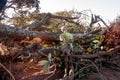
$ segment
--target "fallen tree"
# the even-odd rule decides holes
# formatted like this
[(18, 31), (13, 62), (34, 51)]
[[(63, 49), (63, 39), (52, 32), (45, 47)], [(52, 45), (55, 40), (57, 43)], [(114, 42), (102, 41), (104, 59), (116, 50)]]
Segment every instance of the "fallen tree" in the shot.
[(42, 40), (46, 40), (51, 41), (58, 40), (58, 35), (54, 33), (52, 33), (40, 32), (34, 31), (26, 30), (15, 27), (12, 27), (7, 25), (4, 25), (0, 26), (0, 37), (4, 37), (3, 38), (7, 37), (13, 39), (22, 40), (27, 38), (28, 37), (31, 39), (37, 37), (41, 38)]
[[(59, 33), (45, 32), (39, 32), (30, 30), (26, 30), (15, 27), (10, 26), (6, 25), (1, 25), (0, 28), (0, 37), (4, 38), (7, 37), (12, 39), (21, 40), (26, 39), (27, 38), (32, 39), (36, 37), (38, 37), (43, 40), (46, 41), (59, 41), (59, 36), (60, 34)], [(75, 40), (77, 40), (84, 37), (88, 35), (89, 37), (89, 34), (93, 34), (97, 33), (101, 31), (101, 29), (95, 31), (93, 31), (88, 34), (81, 34), (79, 33), (73, 34)]]
[[(52, 80), (56, 79), (60, 80), (67, 80), (82, 79), (83, 75), (89, 75), (87, 73), (94, 68), (100, 75), (102, 74), (98, 66), (103, 67), (103, 65), (98, 63), (103, 63), (103, 61), (107, 63), (109, 61), (113, 58), (109, 59), (107, 58), (119, 56), (119, 52), (120, 48), (119, 43), (120, 45), (119, 32), (119, 26), (120, 26), (117, 22), (117, 26), (112, 29), (112, 28), (108, 27), (104, 21), (98, 16), (97, 15), (95, 20), (93, 15), (91, 21), (91, 25), (92, 25), (97, 22), (97, 18), (99, 18), (107, 27), (109, 31), (108, 33), (104, 35), (105, 31), (101, 28), (96, 30), (92, 30), (92, 26), (89, 27), (91, 27), (91, 31), (87, 33), (83, 33), (83, 31), (88, 27), (82, 25), (79, 20), (79, 19), (81, 15), (80, 13), (77, 17), (66, 17), (70, 15), (64, 16), (59, 16), (49, 13), (38, 14), (36, 11), (33, 15), (33, 17), (29, 16), (28, 20), (30, 18), (31, 18), (30, 23), (32, 24), (27, 24), (26, 17), (22, 20), (21, 17), (23, 18), (25, 16), (23, 15), (14, 17), (17, 25), (17, 23), (16, 18), (20, 17), (20, 22), (21, 26), (15, 25), (14, 20), (13, 23), (14, 27), (7, 25), (0, 25), (0, 36), (1, 40), (0, 49), (1, 54), (0, 55), (0, 65), (4, 71), (0, 71), (2, 74), (4, 80), (11, 80), (12, 78), (15, 80), (15, 79), (20, 80), (27, 80), (25, 79), (35, 80), (39, 79), (40, 80), (45, 80), (49, 79)], [(59, 28), (63, 25), (64, 25), (71, 29), (73, 32), (72, 34), (74, 38), (73, 46), (73, 50), (67, 49), (67, 47), (61, 48), (62, 45), (58, 44), (56, 44), (50, 45), (45, 43), (41, 44), (34, 43), (31, 41), (37, 39), (39, 43), (40, 41), (55, 42), (57, 43), (61, 41), (59, 41), (59, 34), (60, 36)], [(115, 64), (116, 65), (109, 63), (113, 69), (114, 66), (114, 69), (118, 70), (119, 65)], [(44, 73), (43, 74), (47, 76), (41, 78), (41, 70), (42, 71), (44, 71), (44, 69), (48, 70)], [(59, 77), (52, 78), (57, 72), (61, 74)], [(47, 75), (46, 72), (48, 72), (49, 73), (49, 68), (50, 69), (52, 74)], [(78, 29), (82, 29), (81, 33), (76, 31)], [(50, 29), (56, 29), (56, 32), (54, 32)], [(27, 12), (25, 11), (21, 12), (22, 14)], [(8, 79), (4, 78), (8, 75)], [(53, 24), (52, 22), (57, 22)], [(42, 64), (40, 63), (38, 62), (42, 62)], [(111, 47), (108, 46), (111, 45)], [(24, 20), (23, 22), (21, 21)], [(24, 25), (21, 24), (23, 23)], [(46, 31), (43, 30), (45, 29)], [(75, 30), (74, 32), (73, 29)], [(32, 30), (37, 30), (35, 31)], [(115, 42), (114, 40), (115, 37)], [(117, 60), (119, 59), (118, 57)], [(53, 66), (52, 68), (50, 67)]]

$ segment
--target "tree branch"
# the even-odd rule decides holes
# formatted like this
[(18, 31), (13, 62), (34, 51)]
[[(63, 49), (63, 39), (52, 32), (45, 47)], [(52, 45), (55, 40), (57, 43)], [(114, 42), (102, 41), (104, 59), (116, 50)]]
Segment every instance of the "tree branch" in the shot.
[[(55, 42), (53, 41), (59, 41), (59, 36), (60, 34), (59, 33), (45, 32), (40, 32), (28, 30), (21, 29), (19, 28), (6, 25), (1, 25), (0, 28), (0, 37), (5, 38), (9, 38), (18, 40), (22, 40), (27, 38), (32, 39), (36, 37), (42, 38), (40, 39), (42, 40), (51, 42), (49, 41), (51, 41)], [(74, 38), (74, 40), (77, 40), (81, 38), (86, 37), (89, 35), (87, 34), (83, 34), (77, 33), (79, 34), (72, 34)], [(94, 34), (100, 30), (91, 32), (89, 33)]]
[[(40, 16), (43, 16), (43, 18), (39, 22), (34, 22), (28, 25), (23, 26), (23, 29), (26, 29), (28, 26), (30, 30), (33, 30), (33, 29), (39, 29), (41, 27), (41, 25), (45, 25), (51, 18), (62, 19), (62, 20), (65, 20), (71, 23), (74, 23), (78, 25), (78, 23), (76, 23), (76, 22), (72, 21), (73, 19), (77, 19), (78, 17), (63, 17), (63, 16), (57, 16), (50, 13), (45, 13), (45, 15), (44, 16), (42, 14), (38, 14), (38, 17), (37, 18), (40, 18)], [(68, 20), (69, 19), (69, 20)], [(70, 21), (71, 20), (71, 21)]]
[(6, 25), (1, 25), (0, 28), (0, 37), (5, 38), (7, 37), (8, 38), (20, 40), (24, 39), (28, 37), (31, 39), (35, 37), (38, 37), (42, 39), (43, 40), (50, 41), (59, 40), (59, 35), (54, 33), (41, 32), (26, 30), (15, 27), (13, 27)]
[(116, 47), (111, 49), (107, 51), (101, 51), (95, 54), (91, 54), (79, 55), (70, 55), (74, 58), (89, 58), (87, 59), (93, 58), (105, 56), (111, 56), (113, 53), (118, 51), (119, 49), (120, 51), (120, 46), (116, 46)]

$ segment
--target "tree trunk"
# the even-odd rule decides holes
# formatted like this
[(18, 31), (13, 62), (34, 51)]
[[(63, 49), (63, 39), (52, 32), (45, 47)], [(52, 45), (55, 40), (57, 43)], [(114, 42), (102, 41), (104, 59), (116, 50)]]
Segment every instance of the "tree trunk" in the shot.
[[(19, 40), (22, 40), (28, 37), (30, 39), (37, 37), (41, 38), (42, 40), (49, 41), (59, 41), (59, 35), (61, 34), (49, 32), (40, 32), (28, 30), (21, 29), (19, 28), (6, 25), (1, 25), (0, 28), (0, 37), (3, 38), (7, 38)], [(78, 33), (76, 34), (72, 34), (74, 38), (74, 40), (78, 40), (83, 37), (86, 37), (88, 34), (82, 34)], [(91, 34), (95, 34), (97, 32), (102, 31), (100, 30), (96, 31), (94, 31), (89, 34)]]
[(1, 25), (0, 28), (0, 37), (3, 38), (8, 38), (20, 40), (24, 39), (28, 37), (31, 39), (35, 37), (38, 37), (42, 39), (43, 40), (49, 41), (48, 40), (50, 41), (59, 40), (59, 34), (53, 33), (41, 32), (26, 30), (15, 27), (13, 27), (6, 25)]

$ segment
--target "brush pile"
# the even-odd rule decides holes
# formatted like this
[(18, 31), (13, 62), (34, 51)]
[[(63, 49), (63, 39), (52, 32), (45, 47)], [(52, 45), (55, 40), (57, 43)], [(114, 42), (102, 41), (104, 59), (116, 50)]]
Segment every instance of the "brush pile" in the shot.
[[(43, 40), (47, 39), (49, 40), (51, 38), (41, 37), (35, 37), (33, 36), (38, 36), (39, 33), (35, 32), (28, 32), (31, 34), (29, 36), (26, 29), (24, 36), (18, 36), (23, 40), (15, 38), (17, 35), (12, 36), (12, 40), (10, 35), (13, 35), (10, 32), (5, 34), (7, 36), (5, 37), (0, 39), (1, 42), (0, 47), (0, 70), (1, 80), (61, 80), (80, 80), (78, 79), (84, 80), (88, 80), (90, 74), (95, 73), (100, 75), (100, 77), (94, 77), (94, 80), (99, 80), (97, 79), (106, 80), (113, 80), (108, 78), (110, 77), (105, 77), (105, 73), (103, 76), (103, 68), (106, 68), (111, 70), (120, 71), (120, 59), (119, 61), (120, 55), (120, 21), (116, 21), (109, 26), (109, 28), (97, 28), (88, 34), (86, 34), (81, 37), (82, 36), (77, 36), (74, 34), (75, 41), (73, 44), (73, 48), (72, 50), (65, 47), (63, 48), (60, 44), (58, 40), (55, 40), (58, 42), (46, 41)], [(33, 38), (23, 39), (26, 34), (30, 37), (32, 33), (34, 33), (35, 34), (31, 36), (35, 38)], [(0, 30), (1, 34), (3, 30), (7, 32), (7, 28), (5, 29), (4, 30), (1, 26), (1, 32)], [(47, 34), (42, 34), (43, 37)], [(24, 33), (24, 30), (21, 32)], [(11, 30), (13, 29), (15, 28), (11, 28)], [(17, 34), (17, 30), (16, 28), (16, 32)], [(56, 37), (51, 37), (54, 38)]]

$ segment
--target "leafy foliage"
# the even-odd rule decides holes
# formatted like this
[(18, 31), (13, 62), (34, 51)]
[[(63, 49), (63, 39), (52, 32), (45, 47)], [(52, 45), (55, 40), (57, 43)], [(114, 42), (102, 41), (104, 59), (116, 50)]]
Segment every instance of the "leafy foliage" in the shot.
[(44, 73), (47, 69), (48, 72), (50, 72), (50, 68), (49, 70), (51, 62), (52, 57), (51, 59), (51, 54), (49, 52), (48, 57), (48, 59), (40, 62), (39, 61), (38, 66), (44, 66), (43, 69)]
[(15, 5), (16, 3), (17, 8), (21, 8), (25, 7), (23, 8), (27, 7), (32, 8), (30, 7), (35, 7), (37, 10), (39, 7), (39, 0), (11, 0)]

